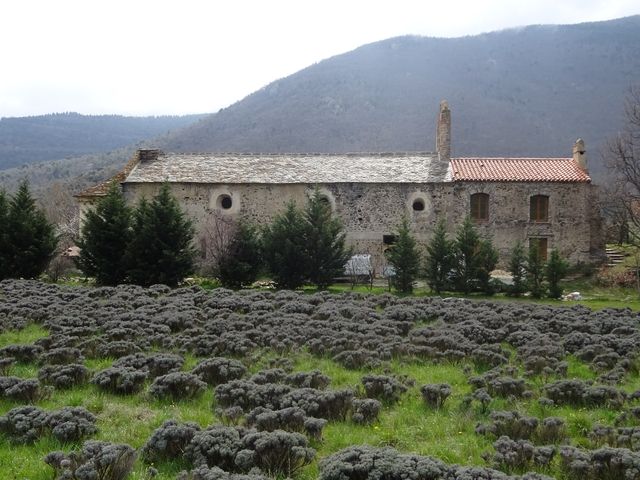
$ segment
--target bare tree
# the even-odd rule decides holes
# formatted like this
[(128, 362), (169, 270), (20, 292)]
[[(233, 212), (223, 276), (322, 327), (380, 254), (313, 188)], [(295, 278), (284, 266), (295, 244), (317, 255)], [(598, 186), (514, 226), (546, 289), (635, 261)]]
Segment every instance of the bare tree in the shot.
[(617, 243), (619, 246), (625, 243), (629, 243), (629, 214), (625, 202), (625, 191), (622, 184), (614, 179), (609, 178), (599, 189), (598, 198), (599, 208), (602, 213), (605, 229), (605, 239), (607, 243)]
[(197, 237), (200, 253), (200, 258), (197, 262), (200, 273), (205, 274), (215, 274), (218, 266), (221, 259), (229, 255), (229, 248), (236, 231), (236, 224), (232, 218), (215, 211), (202, 223), (199, 231)]
[(612, 168), (618, 184), (619, 201), (626, 214), (626, 218), (630, 226), (628, 234), (630, 242), (640, 246), (640, 85), (630, 88), (625, 104), (625, 113), (626, 121), (624, 129), (613, 139), (608, 143), (608, 164)]
[(73, 197), (68, 186), (58, 182), (52, 184), (45, 190), (41, 193), (40, 203), (48, 220), (56, 226), (56, 232), (60, 238), (60, 244), (63, 251), (76, 242), (79, 231), (79, 211), (77, 203)]

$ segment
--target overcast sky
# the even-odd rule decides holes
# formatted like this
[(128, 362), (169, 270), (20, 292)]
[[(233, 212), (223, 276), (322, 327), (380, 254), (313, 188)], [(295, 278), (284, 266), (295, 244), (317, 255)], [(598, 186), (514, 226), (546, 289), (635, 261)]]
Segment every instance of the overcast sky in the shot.
[(442, 37), (454, 37), (525, 25), (547, 23), (564, 24), (611, 19), (640, 13), (640, 2), (636, 0), (360, 0), (107, 0), (6, 0), (0, 9), (0, 117), (72, 111), (88, 114), (156, 115), (213, 112), (229, 105), (276, 79), (286, 76), (323, 59), (349, 51), (361, 45), (395, 36), (411, 34)]

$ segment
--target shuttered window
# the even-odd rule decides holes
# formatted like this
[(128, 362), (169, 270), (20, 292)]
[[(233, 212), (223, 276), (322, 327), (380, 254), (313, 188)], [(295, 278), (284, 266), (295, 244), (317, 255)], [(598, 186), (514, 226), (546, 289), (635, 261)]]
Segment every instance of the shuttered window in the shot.
[(530, 220), (534, 222), (548, 222), (549, 220), (548, 209), (549, 211), (549, 197), (544, 195), (535, 195), (530, 198)]
[(472, 220), (479, 222), (485, 222), (489, 220), (489, 195), (485, 193), (477, 193), (471, 195), (470, 200), (470, 215)]

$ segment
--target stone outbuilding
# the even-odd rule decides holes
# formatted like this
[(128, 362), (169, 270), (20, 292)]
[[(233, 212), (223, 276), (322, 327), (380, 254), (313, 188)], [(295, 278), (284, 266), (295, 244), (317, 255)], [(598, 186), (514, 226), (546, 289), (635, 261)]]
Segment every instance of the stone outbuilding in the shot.
[(403, 215), (407, 215), (418, 241), (427, 242), (439, 218), (444, 218), (452, 235), (465, 217), (470, 216), (483, 235), (491, 236), (504, 265), (508, 260), (509, 254), (517, 240), (538, 249), (544, 258), (553, 247), (572, 263), (592, 261), (601, 254), (603, 247), (595, 187), (591, 182), (586, 163), (584, 143), (581, 139), (575, 143), (572, 157), (563, 158), (451, 158), (451, 112), (446, 102), (442, 102), (436, 130), (436, 153), (275, 154), (167, 153), (157, 150), (139, 150), (125, 167), (115, 178), (77, 194), (82, 214), (96, 199), (105, 194), (111, 181), (120, 182), (126, 200), (133, 204), (142, 197), (152, 198), (163, 183), (168, 183), (174, 195), (198, 227), (217, 218), (244, 218), (256, 224), (268, 223), (292, 200), (302, 206), (316, 185), (345, 226), (348, 241), (356, 253), (369, 254), (381, 262), (383, 250), (394, 242), (394, 233)]

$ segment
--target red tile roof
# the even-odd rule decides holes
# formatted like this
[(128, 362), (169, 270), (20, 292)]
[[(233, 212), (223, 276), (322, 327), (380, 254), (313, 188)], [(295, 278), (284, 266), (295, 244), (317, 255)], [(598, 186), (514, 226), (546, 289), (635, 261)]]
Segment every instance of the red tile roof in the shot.
[(508, 182), (590, 182), (592, 178), (571, 158), (451, 158), (452, 181)]

